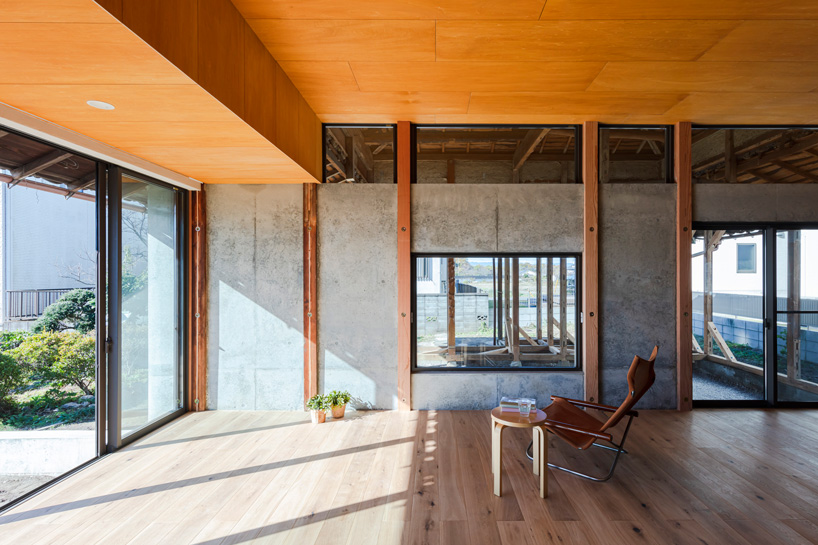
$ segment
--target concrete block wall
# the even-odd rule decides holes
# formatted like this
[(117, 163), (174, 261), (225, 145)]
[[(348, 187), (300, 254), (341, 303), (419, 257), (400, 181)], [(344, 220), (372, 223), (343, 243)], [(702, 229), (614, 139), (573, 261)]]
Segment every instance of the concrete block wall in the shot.
[(303, 393), (303, 254), (302, 219), (303, 190), (301, 185), (209, 185), (206, 192), (209, 282), (208, 315), (209, 322), (208, 363), (208, 407), (212, 409), (277, 410), (301, 410)]
[(668, 409), (676, 407), (675, 225), (676, 188), (674, 184), (633, 184), (618, 183), (600, 185), (599, 225), (600, 265), (599, 269), (600, 389), (601, 403), (619, 405), (627, 393), (626, 374), (635, 354), (647, 357), (656, 343), (660, 346), (656, 364), (657, 382), (640, 403), (639, 407)]
[(393, 184), (321, 184), (318, 190), (318, 308), (319, 392), (347, 388), (355, 399), (353, 406), (365, 408), (395, 409), (397, 405), (397, 186)]

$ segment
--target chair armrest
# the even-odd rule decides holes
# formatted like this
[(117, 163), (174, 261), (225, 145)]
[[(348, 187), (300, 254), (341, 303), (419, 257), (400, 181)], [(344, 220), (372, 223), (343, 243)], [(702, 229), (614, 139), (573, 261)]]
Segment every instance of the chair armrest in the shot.
[(609, 441), (612, 441), (612, 435), (607, 433), (597, 431), (578, 427), (556, 421), (546, 419), (545, 426), (571, 432), (582, 434)]
[[(579, 407), (591, 408), (609, 412), (615, 412), (620, 408), (607, 405), (599, 404), (585, 401), (566, 398), (559, 396), (555, 396), (551, 395), (551, 400), (561, 399)], [(632, 410), (626, 413), (625, 415), (637, 417), (639, 412)]]

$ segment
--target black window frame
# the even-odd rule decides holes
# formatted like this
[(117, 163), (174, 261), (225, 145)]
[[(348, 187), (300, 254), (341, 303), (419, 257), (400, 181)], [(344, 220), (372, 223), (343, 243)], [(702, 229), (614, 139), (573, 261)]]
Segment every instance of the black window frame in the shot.
[[(411, 162), (412, 167), (411, 184), (417, 184), (417, 155), (418, 129), (438, 129), (443, 130), (460, 129), (464, 130), (473, 129), (566, 129), (574, 131), (574, 184), (582, 184), (582, 125), (578, 124), (411, 124), (411, 147), (412, 151)], [(525, 185), (525, 184), (511, 184), (502, 185)]]
[[(618, 129), (633, 130), (646, 129), (663, 130), (665, 133), (665, 154), (664, 158), (665, 178), (664, 182), (657, 180), (656, 182), (642, 181), (636, 181), (632, 182), (624, 181), (604, 182), (609, 184), (626, 183), (642, 183), (646, 184), (655, 183), (675, 183), (674, 170), (674, 139), (675, 133), (673, 125), (633, 124), (598, 124), (597, 135), (598, 143), (600, 140), (600, 134), (603, 129)], [(599, 146), (597, 161), (599, 166), (598, 171), (601, 171), (601, 158), (602, 150)], [(598, 183), (602, 183), (600, 179)]]
[[(411, 252), (411, 278), (413, 279), (411, 287), (411, 369), (411, 373), (557, 373), (583, 373), (583, 328), (584, 320), (582, 302), (583, 291), (582, 276), (582, 262), (583, 256), (581, 252), (539, 252)], [(462, 367), (436, 367), (430, 368), (418, 367), (417, 359), (417, 289), (416, 265), (419, 258), (550, 258), (575, 258), (576, 283), (575, 288), (576, 328), (574, 345), (575, 349), (575, 366), (571, 367), (492, 367), (488, 368)]]
[(327, 166), (329, 162), (327, 158), (327, 130), (330, 128), (357, 128), (361, 129), (374, 128), (387, 128), (392, 130), (393, 144), (392, 142), (393, 156), (393, 184), (398, 184), (397, 175), (397, 124), (348, 123), (322, 123), (321, 140), (321, 177), (319, 181), (320, 184), (332, 184), (338, 182), (326, 182), (326, 178)]

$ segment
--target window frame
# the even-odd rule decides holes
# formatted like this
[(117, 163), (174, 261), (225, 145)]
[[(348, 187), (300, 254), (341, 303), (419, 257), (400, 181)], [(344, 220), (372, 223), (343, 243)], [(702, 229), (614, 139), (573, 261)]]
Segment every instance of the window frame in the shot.
[[(411, 184), (418, 184), (416, 175), (417, 169), (417, 151), (418, 129), (437, 129), (444, 130), (461, 129), (465, 130), (472, 129), (536, 129), (540, 128), (559, 129), (568, 129), (574, 131), (574, 184), (582, 184), (582, 124), (450, 124), (411, 124), (411, 144), (412, 154), (411, 159), (412, 169)], [(521, 183), (501, 184), (504, 185), (527, 185)]]
[(392, 130), (393, 145), (393, 184), (397, 184), (397, 124), (348, 123), (322, 123), (321, 136), (321, 178), (318, 183), (332, 185), (339, 182), (326, 182), (326, 178), (327, 166), (329, 162), (327, 158), (327, 130), (330, 128), (357, 128), (361, 129), (374, 128), (387, 128)]
[[(758, 269), (757, 264), (757, 250), (758, 250), (756, 242), (748, 243), (740, 243), (736, 242), (736, 274), (756, 274)], [(739, 255), (739, 251), (740, 247), (752, 247), (752, 270), (745, 270), (740, 267), (741, 259)]]
[[(638, 184), (663, 183), (675, 183), (674, 172), (674, 135), (673, 125), (628, 124), (599, 124), (597, 132), (597, 137), (599, 141), (602, 129), (629, 129), (633, 130), (646, 129), (663, 130), (665, 133), (665, 151), (664, 158), (665, 178), (664, 182), (657, 180), (656, 182), (640, 181), (609, 181), (604, 183), (609, 184), (631, 183)], [(599, 147), (597, 161), (600, 166), (597, 171), (601, 171), (601, 161), (602, 149)], [(599, 177), (602, 172), (598, 172)], [(601, 180), (597, 180), (601, 183)]]
[[(582, 274), (582, 253), (578, 252), (540, 252), (411, 252), (411, 278), (413, 279), (411, 287), (411, 327), (410, 331), (411, 339), (411, 373), (551, 373), (555, 372), (568, 373), (583, 373), (583, 326), (582, 297), (583, 293)], [(574, 345), (575, 353), (575, 365), (571, 367), (495, 367), (487, 368), (465, 367), (418, 367), (417, 362), (417, 289), (416, 267), (418, 258), (516, 258), (575, 258), (576, 279), (575, 288), (576, 328)]]

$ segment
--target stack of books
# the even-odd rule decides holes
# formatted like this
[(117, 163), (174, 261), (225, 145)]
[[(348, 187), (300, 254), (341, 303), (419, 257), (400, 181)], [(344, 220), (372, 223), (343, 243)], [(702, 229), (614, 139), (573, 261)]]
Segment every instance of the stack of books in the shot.
[[(502, 397), (500, 404), (501, 412), (509, 412), (520, 413), (519, 408), (520, 398), (516, 398)], [(535, 400), (531, 399), (531, 411), (534, 412), (536, 411), (536, 404)]]

